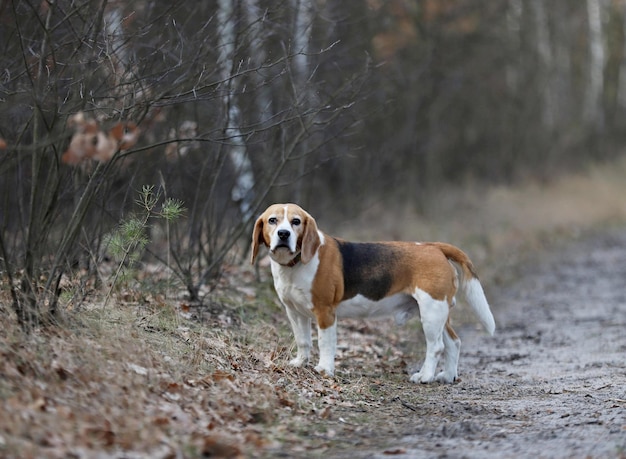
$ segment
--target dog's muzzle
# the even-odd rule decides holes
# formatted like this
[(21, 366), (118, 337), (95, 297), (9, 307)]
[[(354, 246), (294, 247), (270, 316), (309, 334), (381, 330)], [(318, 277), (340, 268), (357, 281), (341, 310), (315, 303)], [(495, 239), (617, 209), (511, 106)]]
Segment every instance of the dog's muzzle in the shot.
[(287, 229), (279, 229), (276, 233), (276, 238), (274, 244), (275, 245), (271, 248), (271, 252), (275, 253), (279, 249), (287, 249), (292, 254), (292, 250), (290, 242), (291, 231)]

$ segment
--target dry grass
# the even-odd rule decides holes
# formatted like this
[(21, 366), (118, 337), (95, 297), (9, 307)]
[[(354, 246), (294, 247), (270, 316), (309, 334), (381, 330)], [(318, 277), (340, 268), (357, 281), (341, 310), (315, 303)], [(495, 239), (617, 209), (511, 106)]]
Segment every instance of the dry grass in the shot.
[[(3, 331), (0, 341), (0, 456), (17, 458), (60, 457), (262, 457), (288, 450), (293, 454), (320, 453), (330, 446), (349, 449), (352, 445), (335, 442), (338, 432), (327, 427), (326, 419), (332, 417), (345, 433), (356, 434), (368, 423), (360, 421), (372, 408), (385, 409), (382, 401), (409, 386), (404, 368), (421, 358), (421, 342), (405, 339), (413, 330), (390, 329), (388, 322), (345, 321), (341, 324), (337, 378), (327, 380), (308, 369), (291, 369), (286, 365), (293, 351), (286, 320), (272, 292), (269, 274), (264, 269), (261, 283), (257, 283), (250, 267), (233, 267), (218, 294), (209, 299), (210, 307), (199, 311), (179, 300), (157, 301), (155, 294), (134, 302), (123, 301), (121, 295), (104, 309), (95, 298), (92, 307), (68, 312), (64, 326), (22, 335), (9, 313), (3, 315)], [(550, 185), (531, 184), (523, 187), (451, 192), (439, 196), (426, 221), (408, 210), (383, 213), (376, 209), (359, 221), (322, 228), (330, 232), (360, 239), (380, 239), (382, 234), (401, 239), (448, 240), (465, 248), (472, 255), (487, 283), (498, 281), (495, 271), (528, 251), (606, 224), (626, 222), (626, 161), (593, 169), (584, 175), (565, 177)], [(420, 400), (403, 400), (408, 406)], [(416, 360), (405, 362), (405, 354)]]
[[(290, 369), (287, 364), (292, 352), (292, 344), (280, 310), (267, 296), (268, 286), (266, 282), (253, 297), (228, 288), (217, 300), (222, 306), (217, 314), (205, 314), (181, 302), (143, 304), (116, 302), (105, 308), (99, 303), (67, 315), (64, 326), (23, 335), (12, 320), (6, 321), (0, 347), (0, 456), (13, 458), (68, 457), (215, 457), (262, 456), (268, 451), (291, 445), (295, 448), (317, 447), (320, 439), (312, 438), (302, 442), (300, 425), (310, 425), (312, 419), (328, 417), (328, 405), (339, 399), (340, 385), (334, 380), (321, 377), (309, 369)], [(248, 310), (257, 301), (265, 302), (263, 314)], [(242, 270), (243, 277), (252, 276), (250, 271)], [(202, 321), (190, 318), (202, 316)]]

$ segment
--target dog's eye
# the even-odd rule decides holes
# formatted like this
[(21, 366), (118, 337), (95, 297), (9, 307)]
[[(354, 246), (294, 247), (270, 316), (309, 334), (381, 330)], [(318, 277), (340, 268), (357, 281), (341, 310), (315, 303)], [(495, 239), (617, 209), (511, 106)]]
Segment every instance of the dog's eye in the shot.
[(301, 224), (301, 220), (299, 218), (295, 218), (291, 220), (293, 221), (291, 222), (293, 226), (297, 226)]
[(275, 225), (277, 222), (277, 218), (275, 217), (271, 217), (268, 219), (268, 223), (272, 225)]

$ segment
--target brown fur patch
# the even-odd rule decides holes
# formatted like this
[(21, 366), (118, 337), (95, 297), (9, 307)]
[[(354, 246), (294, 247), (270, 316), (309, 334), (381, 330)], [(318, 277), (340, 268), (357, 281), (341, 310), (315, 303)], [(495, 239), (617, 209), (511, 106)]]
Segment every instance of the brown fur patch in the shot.
[(321, 242), (318, 232), (318, 229), (315, 220), (307, 214), (302, 223), (304, 228), (299, 237), (298, 244), (300, 248), (302, 256), (302, 262), (306, 264), (311, 261), (320, 246)]
[(435, 300), (442, 300), (447, 299), (450, 303), (456, 292), (456, 272), (445, 255), (435, 244), (420, 244), (409, 242), (383, 242), (373, 244), (384, 248), (383, 253), (393, 254), (393, 258), (390, 262), (386, 257), (380, 261), (379, 269), (391, 277), (391, 283), (385, 297), (401, 292), (413, 295), (417, 288), (429, 293)]
[(450, 337), (455, 341), (459, 339), (458, 335), (456, 333), (452, 327), (451, 324), (451, 320), (449, 316), (446, 323), (446, 329)]
[(312, 291), (313, 311), (316, 316), (318, 324), (322, 329), (328, 328), (334, 324), (336, 315), (336, 309), (338, 305), (342, 301), (344, 294), (344, 287), (343, 274), (341, 268), (341, 257), (335, 240), (329, 236), (325, 236), (325, 243), (319, 247), (319, 258), (320, 262), (312, 286)]

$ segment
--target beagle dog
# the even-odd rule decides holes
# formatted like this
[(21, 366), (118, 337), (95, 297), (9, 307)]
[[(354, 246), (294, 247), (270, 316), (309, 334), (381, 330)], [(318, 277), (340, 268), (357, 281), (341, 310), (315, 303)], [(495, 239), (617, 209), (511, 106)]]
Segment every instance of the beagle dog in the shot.
[[(289, 364), (299, 367), (309, 362), (312, 345), (311, 321), (315, 319), (318, 332), (319, 362), (315, 369), (330, 376), (334, 375), (338, 317), (370, 317), (392, 315), (400, 325), (413, 315), (419, 312), (426, 341), (426, 356), (420, 371), (409, 377), (412, 382), (428, 383), (435, 381), (450, 383), (456, 379), (461, 342), (450, 324), (449, 311), (454, 304), (459, 281), (455, 264), (459, 266), (462, 275), (461, 287), (470, 306), (488, 333), (492, 335), (495, 330), (495, 321), (471, 261), (465, 253), (455, 246), (446, 243), (390, 242), (362, 243), (350, 242), (330, 236), (319, 230), (313, 217), (296, 204), (273, 204), (256, 220), (252, 237), (251, 263), (255, 262), (261, 245), (268, 246), (275, 289), (285, 308), (295, 336), (297, 355)], [(443, 370), (436, 375), (437, 364), (443, 355)]]

